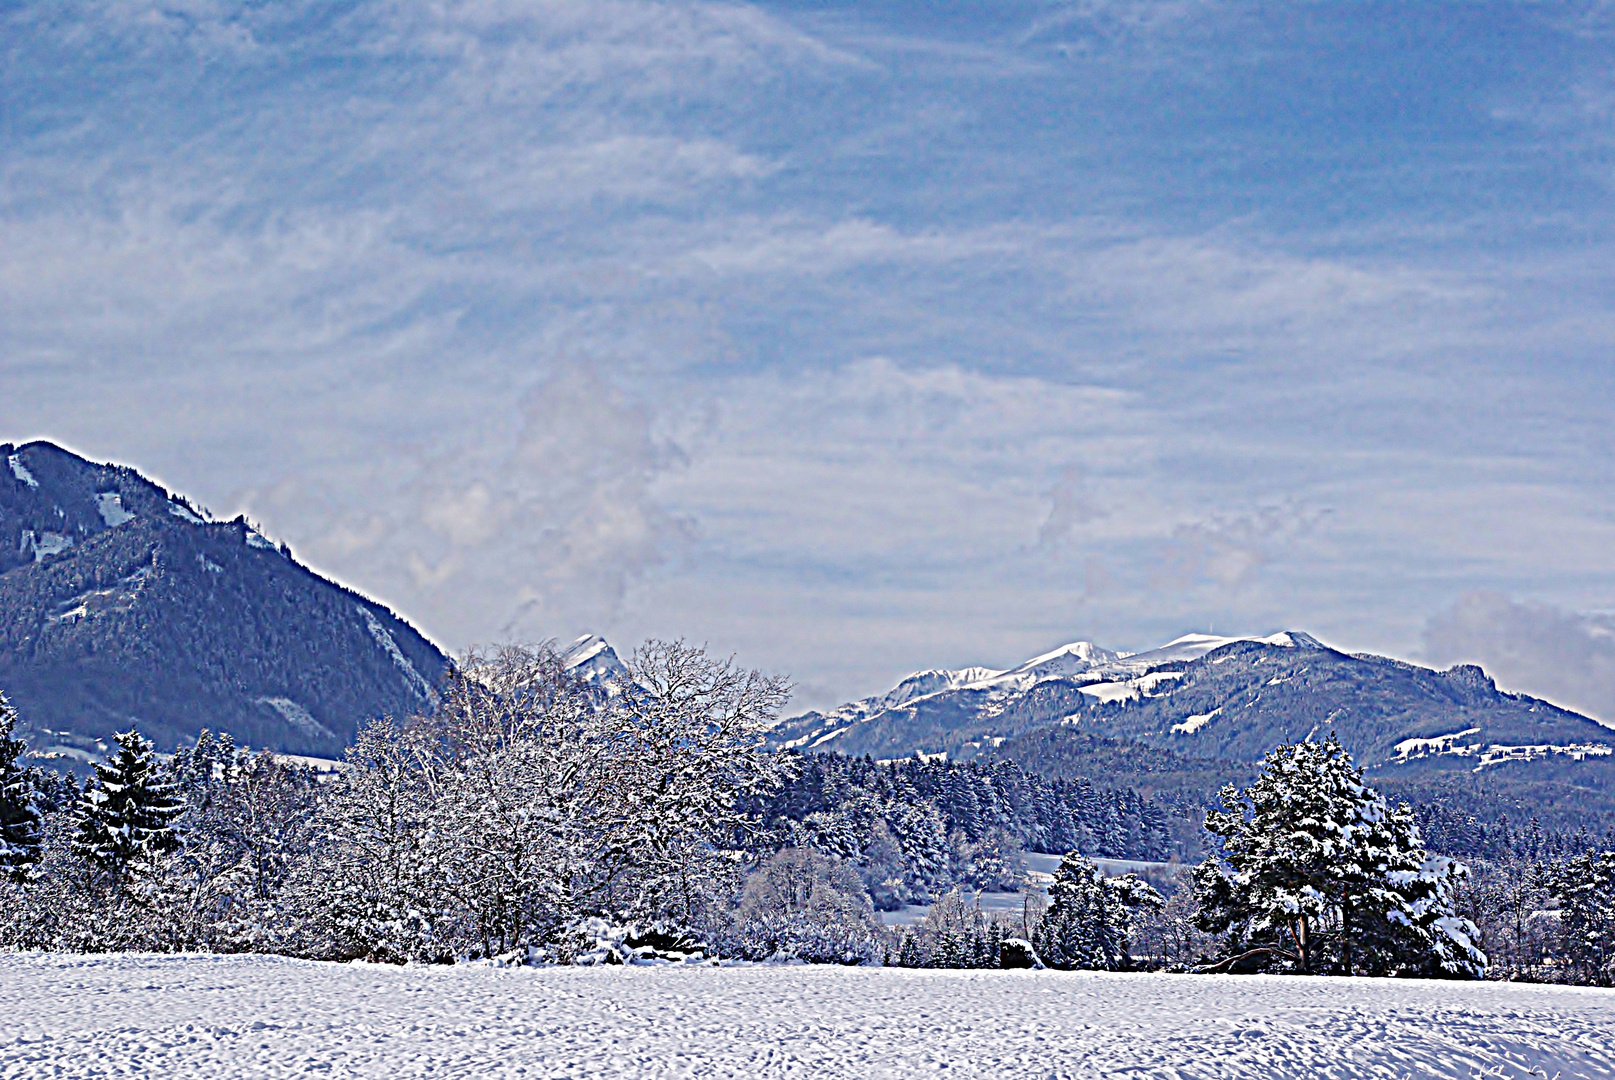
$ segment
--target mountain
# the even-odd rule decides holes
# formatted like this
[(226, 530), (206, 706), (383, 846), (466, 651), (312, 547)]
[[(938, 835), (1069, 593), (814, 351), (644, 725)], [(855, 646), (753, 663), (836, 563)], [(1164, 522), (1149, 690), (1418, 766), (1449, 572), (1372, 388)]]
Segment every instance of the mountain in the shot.
[(1151, 697), (1186, 664), (1238, 641), (1253, 640), (1278, 647), (1321, 648), (1315, 640), (1305, 634), (1279, 634), (1265, 639), (1242, 639), (1190, 633), (1156, 650), (1136, 654), (1109, 651), (1087, 642), (1072, 643), (1004, 671), (977, 666), (958, 670), (928, 670), (906, 677), (890, 693), (853, 702), (827, 713), (811, 712), (785, 721), (773, 732), (777, 744), (784, 748), (827, 749), (842, 753), (904, 758), (917, 751), (967, 756), (987, 739), (1007, 737), (1049, 723), (1064, 722), (1104, 704)]
[(1008, 670), (925, 671), (905, 679), (890, 693), (784, 720), (770, 735), (775, 746), (888, 758), (945, 753), (956, 759), (1004, 758), (1051, 777), (1079, 774), (1133, 786), (1171, 801), (1203, 802), (1224, 782), (1245, 782), (1255, 762), (1278, 743), (1335, 733), (1377, 784), (1411, 798), (1473, 800), (1517, 815), (1544, 814), (1571, 825), (1581, 813), (1615, 822), (1615, 733), (1594, 720), (1530, 697), (1500, 691), (1481, 669), (1464, 664), (1442, 672), (1389, 658), (1336, 651), (1303, 632), (1286, 632), (1256, 639), (1189, 635), (1150, 652), (1127, 655), (1078, 641)]
[(611, 694), (628, 676), (627, 670), (616, 653), (603, 637), (596, 635), (584, 635), (575, 640), (561, 655), (563, 667), (570, 674), (585, 683), (601, 687)]
[(203, 727), (231, 732), (241, 743), (295, 753), (334, 757), (351, 741), (359, 725), (378, 715), (406, 716), (428, 705), (449, 660), (437, 647), (389, 609), (313, 572), (241, 518), (216, 522), (198, 507), (125, 467), (93, 463), (46, 441), (0, 446), (0, 687), (19, 710), (26, 736), (38, 755), (80, 761), (100, 757), (108, 734), (134, 725), (165, 749), (192, 738)]

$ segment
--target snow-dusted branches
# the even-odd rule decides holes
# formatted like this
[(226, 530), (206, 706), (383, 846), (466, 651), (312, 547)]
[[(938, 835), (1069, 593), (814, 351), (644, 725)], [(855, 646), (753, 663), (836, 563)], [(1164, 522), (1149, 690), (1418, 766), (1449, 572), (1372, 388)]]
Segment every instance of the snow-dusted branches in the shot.
[(364, 732), (325, 810), (323, 859), (336, 889), (337, 934), (356, 955), (496, 954), (555, 941), (582, 919), (603, 916), (689, 925), (699, 923), (725, 849), (748, 824), (741, 800), (773, 786), (783, 765), (762, 747), (762, 731), (775, 719), (786, 692), (783, 681), (718, 661), (683, 643), (650, 642), (636, 653), (621, 684), (605, 687), (572, 678), (552, 646), (508, 647), (468, 655), (446, 682), (436, 711), (402, 726), (379, 722)]
[(1304, 973), (1383, 974), (1402, 972), (1467, 977), (1483, 976), (1487, 959), (1474, 944), (1479, 933), (1471, 922), (1455, 916), (1452, 893), (1467, 870), (1450, 860), (1426, 854), (1408, 806), (1392, 807), (1369, 786), (1333, 736), (1328, 741), (1279, 746), (1267, 756), (1258, 779), (1243, 793), (1229, 786), (1221, 794), (1222, 809), (1208, 814), (1205, 828), (1221, 841), (1225, 862), (1205, 862), (1194, 873), (1203, 930), (1228, 934), (1229, 954), (1214, 967), (1254, 966), (1297, 970)]
[(1138, 912), (1161, 908), (1166, 901), (1157, 890), (1132, 874), (1107, 879), (1093, 862), (1073, 851), (1065, 856), (1057, 868), (1049, 892), (1049, 906), (1033, 940), (1044, 963), (1060, 969), (1125, 970), (1132, 966), (1129, 948)]

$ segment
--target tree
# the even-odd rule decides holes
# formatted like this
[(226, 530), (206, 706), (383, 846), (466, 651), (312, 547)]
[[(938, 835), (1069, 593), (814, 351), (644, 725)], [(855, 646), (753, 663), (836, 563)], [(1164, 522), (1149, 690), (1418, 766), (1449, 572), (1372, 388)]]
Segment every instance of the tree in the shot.
[(792, 848), (775, 853), (747, 877), (736, 919), (736, 943), (741, 954), (747, 958), (792, 957), (811, 963), (867, 964), (881, 956), (881, 927), (856, 872), (843, 861), (810, 849)]
[(1587, 852), (1566, 861), (1553, 878), (1552, 893), (1561, 905), (1560, 923), (1565, 954), (1581, 982), (1604, 987), (1615, 985), (1615, 851)]
[(510, 647), (467, 655), (448, 676), (432, 715), (366, 727), (320, 814), (321, 843), (304, 890), (329, 922), (337, 953), (404, 959), (498, 954), (563, 943), (588, 919), (684, 939), (722, 930), (737, 882), (738, 852), (757, 823), (747, 808), (778, 784), (787, 762), (763, 749), (762, 737), (785, 697), (785, 682), (708, 658), (701, 650), (679, 643), (650, 642), (634, 654), (624, 677), (605, 686), (570, 675), (552, 646)]
[(1283, 745), (1270, 752), (1255, 783), (1242, 793), (1230, 785), (1220, 794), (1221, 810), (1208, 813), (1205, 828), (1222, 842), (1223, 861), (1209, 860), (1194, 870), (1203, 931), (1228, 934), (1229, 954), (1213, 968), (1251, 967), (1321, 974), (1421, 974), (1481, 978), (1487, 959), (1474, 944), (1479, 930), (1454, 913), (1453, 892), (1467, 871), (1452, 860), (1427, 855), (1407, 805), (1392, 808), (1364, 779), (1333, 735), (1327, 741)]
[(18, 763), (27, 745), (13, 734), (18, 714), (0, 692), (0, 874), (19, 881), (40, 858), (42, 842), (42, 818), (32, 771)]
[(1525, 858), (1505, 849), (1500, 857), (1477, 863), (1456, 896), (1459, 908), (1475, 922), (1483, 935), (1477, 943), (1487, 953), (1489, 974), (1495, 978), (1540, 981), (1549, 975), (1549, 960), (1559, 943), (1560, 912), (1548, 911), (1555, 866)]
[(454, 953), (442, 892), (444, 879), (440, 862), (443, 844), (430, 825), (431, 804), (422, 764), (423, 752), (419, 735), (384, 718), (366, 725), (344, 755), (344, 766), (319, 810), (315, 826), (318, 837), (309, 861), (291, 887), (304, 925), (322, 930), (319, 940), (309, 933), (305, 951), (337, 960), (363, 958), (384, 962), (451, 960)]
[(318, 785), (314, 771), (265, 751), (256, 753), (236, 746), (228, 733), (215, 734), (203, 729), (194, 744), (177, 750), (166, 766), (187, 806), (173, 824), (183, 843), (180, 854), (166, 863), (161, 905), (168, 935), (177, 946), (218, 950), (263, 949), (280, 943), (279, 899), (293, 873), (309, 851)]
[(759, 823), (745, 808), (757, 797), (776, 789), (789, 773), (790, 760), (767, 750), (764, 740), (791, 690), (786, 680), (715, 659), (686, 642), (651, 640), (640, 646), (627, 663), (629, 680), (613, 694), (605, 711), (613, 754), (602, 805), (612, 810), (601, 818), (613, 840), (607, 862), (614, 876), (613, 902), (634, 914), (695, 924), (711, 898), (704, 882), (727, 860), (721, 850), (743, 848)]
[(1073, 851), (1062, 858), (1049, 889), (1049, 906), (1033, 938), (1039, 956), (1047, 966), (1068, 970), (1125, 970), (1131, 966), (1129, 947), (1136, 915), (1143, 910), (1160, 908), (1166, 901), (1153, 887), (1130, 874), (1108, 880), (1093, 862)]
[(164, 777), (151, 742), (132, 729), (114, 736), (118, 749), (110, 761), (95, 764), (96, 775), (84, 791), (77, 808), (73, 851), (119, 883), (135, 866), (149, 857), (175, 849), (179, 843), (171, 822), (185, 809), (175, 784)]
[(1005, 942), (1010, 939), (1002, 922), (985, 914), (979, 905), (979, 896), (967, 899), (966, 894), (956, 889), (938, 898), (920, 924), (904, 930), (898, 946), (889, 961), (893, 966), (956, 969), (997, 968), (1002, 967)]

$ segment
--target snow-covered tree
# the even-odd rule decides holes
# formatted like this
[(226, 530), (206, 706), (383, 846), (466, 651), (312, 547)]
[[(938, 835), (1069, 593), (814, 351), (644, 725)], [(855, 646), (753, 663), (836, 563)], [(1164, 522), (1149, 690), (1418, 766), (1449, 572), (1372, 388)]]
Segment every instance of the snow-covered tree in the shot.
[(977, 894), (953, 890), (937, 899), (922, 922), (904, 930), (888, 960), (893, 966), (960, 969), (999, 968), (1003, 965), (1006, 942), (1015, 941), (1022, 961), (1016, 966), (1027, 966), (1031, 954), (1025, 943), (1013, 938), (1006, 922), (982, 912)]
[(181, 851), (164, 865), (152, 916), (162, 921), (172, 946), (226, 951), (281, 947), (285, 929), (279, 904), (282, 891), (309, 850), (318, 786), (314, 771), (265, 752), (255, 753), (235, 745), (229, 734), (203, 731), (193, 745), (177, 750), (166, 766), (187, 806), (173, 827), (182, 838)]
[(774, 854), (748, 876), (736, 916), (735, 945), (740, 954), (749, 958), (792, 957), (811, 963), (870, 964), (882, 955), (881, 928), (856, 872), (843, 861), (810, 849), (792, 848)]
[(1223, 858), (1196, 867), (1195, 884), (1203, 931), (1227, 934), (1229, 954), (1216, 966), (1347, 974), (1413, 973), (1459, 977), (1482, 977), (1487, 959), (1474, 943), (1479, 933), (1471, 922), (1455, 916), (1453, 892), (1467, 870), (1448, 859), (1427, 855), (1408, 806), (1392, 807), (1369, 786), (1333, 735), (1328, 740), (1280, 746), (1268, 754), (1257, 780), (1243, 792), (1227, 786), (1220, 795), (1222, 809), (1208, 814), (1205, 828), (1221, 841)]
[(441, 854), (446, 841), (432, 827), (432, 802), (422, 762), (425, 755), (418, 733), (381, 718), (365, 726), (345, 755), (345, 766), (321, 805), (315, 823), (318, 836), (310, 858), (290, 886), (296, 911), (305, 928), (304, 951), (333, 958), (365, 958), (385, 962), (438, 961), (453, 958), (454, 929), (446, 912)]
[(719, 929), (735, 888), (736, 854), (754, 823), (745, 806), (773, 786), (787, 763), (762, 749), (762, 735), (785, 697), (784, 682), (737, 668), (683, 644), (651, 642), (634, 655), (621, 682), (604, 687), (573, 678), (552, 646), (504, 648), (466, 656), (446, 680), (435, 713), (398, 725), (383, 721), (364, 730), (320, 815), (316, 870), (305, 885), (329, 921), (337, 952), (418, 959), (436, 955), (490, 955), (573, 940), (575, 927), (592, 918), (681, 939)]
[(1062, 858), (1048, 891), (1049, 905), (1033, 939), (1039, 956), (1047, 966), (1063, 969), (1123, 971), (1131, 966), (1129, 948), (1135, 921), (1141, 911), (1162, 907), (1164, 900), (1154, 888), (1131, 874), (1108, 880), (1092, 861), (1073, 851)]
[(71, 850), (114, 880), (121, 881), (135, 866), (179, 846), (172, 822), (185, 809), (175, 784), (164, 776), (151, 742), (132, 729), (114, 736), (118, 750), (108, 761), (95, 764), (95, 776), (85, 790), (76, 809), (76, 833)]
[(1605, 987), (1615, 986), (1615, 851), (1587, 852), (1565, 862), (1554, 877), (1553, 894), (1560, 904), (1560, 923), (1565, 956), (1576, 970), (1578, 982)]
[(19, 760), (26, 749), (25, 743), (14, 735), (17, 712), (0, 692), (0, 875), (19, 879), (40, 859), (42, 840), (42, 820), (32, 771), (22, 765)]
[(601, 805), (612, 811), (601, 819), (613, 841), (606, 863), (614, 882), (613, 903), (638, 915), (695, 922), (711, 899), (706, 883), (727, 859), (720, 852), (744, 846), (756, 823), (744, 806), (777, 787), (787, 774), (791, 761), (767, 750), (763, 739), (790, 693), (787, 681), (710, 657), (701, 649), (684, 643), (651, 640), (637, 649), (627, 664), (629, 679), (604, 710), (614, 754)]

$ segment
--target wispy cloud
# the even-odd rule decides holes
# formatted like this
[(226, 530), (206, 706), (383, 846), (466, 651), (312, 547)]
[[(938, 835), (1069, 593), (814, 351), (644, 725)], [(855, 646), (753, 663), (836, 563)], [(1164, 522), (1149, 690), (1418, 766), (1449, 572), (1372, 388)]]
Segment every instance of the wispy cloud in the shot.
[[(1605, 190), (1570, 178), (1598, 174), (1602, 107), (1589, 23), (1531, 22), (1507, 73), (1486, 65), (1484, 33), (1466, 39), (1466, 80), (1418, 74), (1448, 54), (1411, 54), (1421, 14), (1401, 38), (1362, 33), (1355, 10), (1320, 6), (1270, 21), (1259, 5), (1096, 3), (1021, 8), (815, 12), (738, 3), (471, 0), (245, 5), (215, 0), (75, 0), (4, 8), (0, 80), (0, 430), (50, 436), (148, 469), (220, 510), (247, 509), (319, 566), (396, 603), (453, 648), (506, 635), (681, 633), (748, 652), (827, 694), (876, 689), (906, 665), (1003, 660), (1075, 635), (1136, 648), (1195, 625), (1302, 626), (1368, 647), (1417, 650), (1423, 615), (1477, 589), (1574, 607), (1613, 603), (1606, 356), (1613, 331)], [(1584, 49), (1562, 72), (1550, 60), (1556, 44)]]

